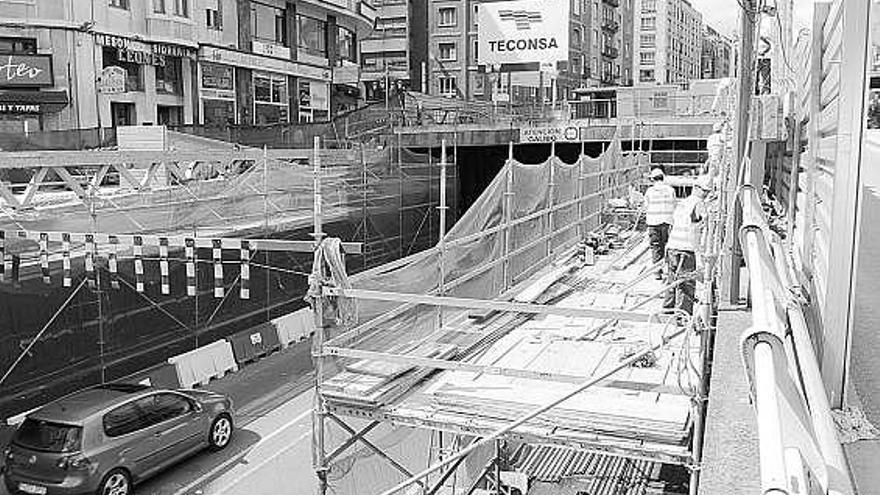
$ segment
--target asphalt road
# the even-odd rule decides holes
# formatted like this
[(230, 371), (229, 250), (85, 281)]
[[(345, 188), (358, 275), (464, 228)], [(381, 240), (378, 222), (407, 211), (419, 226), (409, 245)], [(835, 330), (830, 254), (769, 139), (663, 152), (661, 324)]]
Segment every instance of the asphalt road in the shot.
[[(223, 451), (215, 453), (204, 451), (156, 476), (136, 488), (135, 495), (243, 495), (280, 494), (279, 487), (289, 487), (291, 494), (314, 493), (315, 479), (311, 466), (311, 413), (313, 402), (313, 377), (310, 353), (310, 341), (307, 340), (243, 368), (238, 372), (211, 383), (206, 388), (225, 393), (232, 397), (237, 413), (237, 430), (229, 446)], [(0, 495), (8, 495), (5, 488), (0, 488)]]

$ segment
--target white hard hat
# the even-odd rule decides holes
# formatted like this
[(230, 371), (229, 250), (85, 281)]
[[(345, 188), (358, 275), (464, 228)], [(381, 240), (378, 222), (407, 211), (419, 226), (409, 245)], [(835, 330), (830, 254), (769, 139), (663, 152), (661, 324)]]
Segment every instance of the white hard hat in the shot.
[(662, 170), (658, 168), (653, 168), (655, 169), (652, 169), (649, 175), (650, 178), (655, 179), (661, 179), (665, 176)]
[(711, 190), (712, 186), (710, 177), (703, 175), (699, 175), (694, 182), (694, 186), (699, 188), (707, 192)]

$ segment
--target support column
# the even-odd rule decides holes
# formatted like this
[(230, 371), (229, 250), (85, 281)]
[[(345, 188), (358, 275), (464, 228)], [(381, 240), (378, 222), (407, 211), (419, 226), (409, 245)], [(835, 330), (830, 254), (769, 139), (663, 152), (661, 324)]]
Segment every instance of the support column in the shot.
[[(322, 280), (323, 276), (319, 276), (310, 289), (314, 302), (315, 330), (313, 341), (312, 355), (315, 362), (315, 401), (313, 413), (313, 466), (319, 481), (318, 495), (326, 495), (328, 486), (327, 481), (328, 468), (326, 463), (325, 428), (327, 413), (322, 391), (325, 360), (323, 349), (325, 333), (323, 307)], [(321, 263), (318, 251), (322, 240), (324, 236), (322, 224), (322, 204), (321, 181), (322, 175), (320, 155), (320, 138), (315, 136), (312, 161), (313, 169), (313, 200), (314, 246), (315, 252), (314, 263)], [(323, 275), (323, 267), (319, 265), (316, 272)]]
[(503, 256), (502, 270), (503, 274), (503, 286), (504, 292), (512, 286), (512, 280), (510, 263), (511, 241), (512, 237), (511, 232), (511, 224), (513, 216), (513, 204), (512, 200), (513, 192), (513, 168), (514, 164), (513, 151), (513, 143), (509, 142), (508, 159), (505, 166), (506, 170), (506, 181), (503, 206), (504, 225)]

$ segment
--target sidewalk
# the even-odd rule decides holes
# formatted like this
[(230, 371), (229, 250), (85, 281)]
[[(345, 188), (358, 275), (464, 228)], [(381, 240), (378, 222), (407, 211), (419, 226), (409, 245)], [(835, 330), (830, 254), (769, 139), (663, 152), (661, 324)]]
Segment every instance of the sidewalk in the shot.
[(702, 466), (703, 466), (699, 489), (701, 495), (755, 494), (760, 492), (760, 476), (758, 470), (757, 426), (754, 409), (750, 402), (748, 386), (742, 364), (739, 340), (743, 331), (752, 325), (751, 313), (743, 308), (719, 310), (711, 378)]

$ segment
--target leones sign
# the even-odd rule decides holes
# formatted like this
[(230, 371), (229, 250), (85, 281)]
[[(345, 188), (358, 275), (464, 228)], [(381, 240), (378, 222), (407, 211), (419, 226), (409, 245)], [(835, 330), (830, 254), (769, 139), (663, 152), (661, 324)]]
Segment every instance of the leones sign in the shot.
[(510, 0), (498, 2), (483, 3), (479, 5), (478, 20), (478, 63), (482, 65), (532, 63), (553, 64), (560, 60), (567, 60), (569, 51), (569, 2), (556, 0)]

